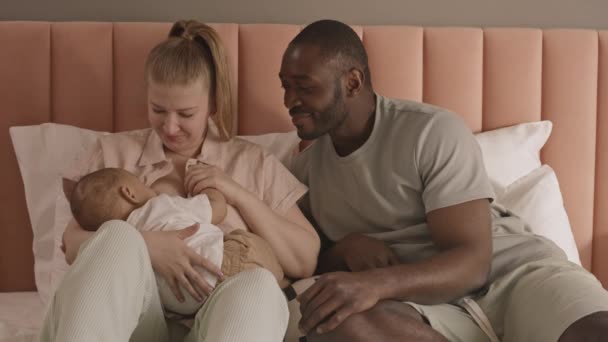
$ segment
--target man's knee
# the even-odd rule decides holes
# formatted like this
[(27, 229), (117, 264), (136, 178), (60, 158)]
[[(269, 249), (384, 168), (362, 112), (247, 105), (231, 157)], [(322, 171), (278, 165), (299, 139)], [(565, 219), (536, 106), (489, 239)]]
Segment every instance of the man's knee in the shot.
[[(320, 335), (313, 332), (308, 336), (308, 341), (317, 342), (342, 341), (353, 341), (351, 342), (365, 341), (369, 340), (369, 336), (374, 335), (376, 331), (375, 330), (379, 328), (373, 324), (376, 320), (375, 314), (371, 314), (369, 311), (352, 315), (347, 318), (333, 330), (327, 333), (321, 334)], [(375, 335), (379, 338), (380, 338), (380, 335)]]
[(567, 328), (560, 338), (558, 342), (593, 341), (603, 341), (608, 335), (608, 311), (602, 311), (584, 317), (580, 319)]
[(344, 321), (333, 331), (323, 338), (311, 339), (322, 341), (369, 341), (371, 336), (384, 336), (388, 333), (398, 331), (402, 331), (397, 336), (403, 337), (405, 334), (411, 336), (411, 341), (434, 341), (437, 339), (426, 339), (425, 337), (432, 328), (425, 323), (421, 315), (411, 306), (401, 302), (391, 301), (381, 301), (370, 310), (350, 316)]
[(424, 319), (420, 313), (410, 305), (402, 302), (391, 300), (380, 301), (372, 310), (368, 311), (375, 321), (384, 321), (390, 316), (391, 318), (400, 320), (402, 318), (411, 319), (416, 322), (424, 323)]

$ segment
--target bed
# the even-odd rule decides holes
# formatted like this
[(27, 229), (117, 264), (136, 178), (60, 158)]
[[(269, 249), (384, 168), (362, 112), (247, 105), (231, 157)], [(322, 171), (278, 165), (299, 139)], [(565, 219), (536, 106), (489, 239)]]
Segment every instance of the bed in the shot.
[[(420, 27), (404, 26), (354, 26), (368, 50), (374, 86), (383, 95), (423, 101), (448, 108), (462, 116), (474, 132), (484, 132), (523, 123), (551, 120), (553, 129), (540, 155), (540, 161), (555, 170), (581, 264), (608, 286), (608, 155), (608, 31), (567, 29)], [(53, 22), (0, 22), (0, 142), (0, 180), (4, 194), (1, 199), (0, 232), (0, 341), (32, 341), (39, 328), (49, 294), (40, 297), (41, 287), (52, 282), (44, 271), (56, 262), (56, 238), (45, 236), (36, 228), (54, 223), (34, 218), (23, 187), (28, 186), (9, 132), (10, 127), (57, 123), (103, 132), (115, 132), (146, 127), (145, 94), (143, 79), (143, 63), (146, 53), (168, 33), (169, 23)], [(218, 30), (228, 48), (237, 98), (237, 134), (256, 135), (273, 132), (288, 132), (294, 129), (283, 105), (278, 72), (282, 54), (287, 44), (302, 27), (297, 25), (224, 23), (211, 25)]]

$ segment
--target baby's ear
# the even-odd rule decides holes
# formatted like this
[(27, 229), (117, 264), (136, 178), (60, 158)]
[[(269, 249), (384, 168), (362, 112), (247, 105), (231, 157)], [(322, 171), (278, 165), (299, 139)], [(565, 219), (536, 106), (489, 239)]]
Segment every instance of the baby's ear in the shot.
[(131, 189), (131, 187), (125, 185), (121, 185), (123, 186), (120, 186), (119, 191), (122, 197), (129, 202), (134, 205), (138, 205), (143, 203), (141, 203), (141, 198), (139, 198), (135, 192)]
[(64, 178), (62, 178), (63, 188), (63, 190), (64, 194), (68, 200), (70, 199), (73, 191), (75, 187), (77, 182), (75, 181)]

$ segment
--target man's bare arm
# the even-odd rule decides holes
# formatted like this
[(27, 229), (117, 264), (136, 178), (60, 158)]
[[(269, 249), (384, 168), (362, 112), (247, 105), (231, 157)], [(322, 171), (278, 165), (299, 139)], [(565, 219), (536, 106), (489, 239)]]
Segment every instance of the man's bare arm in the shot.
[(488, 199), (480, 199), (428, 212), (427, 221), (433, 240), (440, 252), (430, 258), (414, 263), (395, 266), (369, 271), (371, 276), (381, 279), (379, 293), (381, 299), (398, 299), (412, 301), (423, 304), (433, 304), (449, 302), (485, 285), (490, 268), (492, 251), (491, 217)]

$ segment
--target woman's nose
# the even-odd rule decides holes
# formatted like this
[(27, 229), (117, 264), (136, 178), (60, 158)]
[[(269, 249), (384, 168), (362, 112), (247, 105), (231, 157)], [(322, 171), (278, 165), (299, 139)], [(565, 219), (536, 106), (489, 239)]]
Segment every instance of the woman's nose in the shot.
[(166, 134), (171, 135), (176, 134), (179, 130), (179, 124), (177, 119), (172, 115), (167, 115), (163, 124), (163, 130)]

